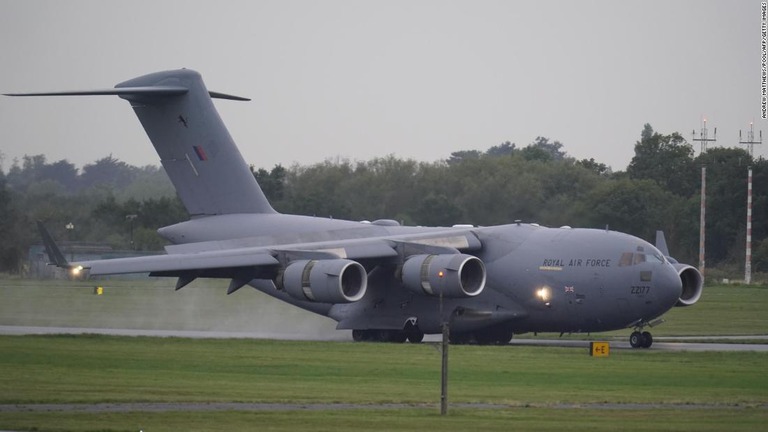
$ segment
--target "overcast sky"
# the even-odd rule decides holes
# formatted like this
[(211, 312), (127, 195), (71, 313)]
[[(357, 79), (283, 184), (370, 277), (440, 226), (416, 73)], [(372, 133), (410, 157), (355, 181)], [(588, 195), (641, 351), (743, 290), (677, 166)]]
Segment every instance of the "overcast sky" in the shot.
[[(216, 105), (247, 162), (268, 169), (277, 164), (310, 164), (337, 157), (362, 160), (390, 154), (422, 161), (445, 159), (455, 150), (484, 149), (508, 140), (524, 147), (540, 135), (563, 143), (568, 154), (579, 159), (592, 157), (616, 170), (625, 170), (645, 122), (663, 134), (679, 131), (690, 141), (693, 128), (698, 133), (705, 115), (711, 128), (717, 127), (718, 146), (738, 146), (739, 129), (746, 131), (754, 118), (756, 132), (767, 127), (760, 117), (760, 1), (545, 1), (190, 1), (54, 1), (0, 0), (0, 93), (105, 88), (149, 72), (186, 67), (200, 72), (210, 90), (250, 97), (252, 102), (216, 101)], [(113, 96), (74, 98), (0, 98), (0, 146), (5, 168), (22, 155), (45, 154), (49, 162), (65, 159), (79, 166), (109, 155), (134, 165), (159, 164), (159, 160), (127, 102)], [(755, 155), (768, 155), (768, 143), (755, 149)]]

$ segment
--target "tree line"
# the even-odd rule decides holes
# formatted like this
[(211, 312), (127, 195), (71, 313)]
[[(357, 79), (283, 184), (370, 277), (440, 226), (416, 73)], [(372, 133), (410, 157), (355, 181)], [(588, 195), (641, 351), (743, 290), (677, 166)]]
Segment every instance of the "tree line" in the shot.
[[(695, 157), (693, 148), (678, 132), (663, 136), (646, 124), (635, 146), (635, 155), (625, 171), (614, 171), (593, 158), (578, 160), (567, 155), (564, 144), (541, 136), (523, 148), (507, 141), (483, 151), (471, 150), (453, 152), (446, 159), (432, 162), (419, 162), (390, 155), (366, 161), (330, 160), (311, 165), (275, 166), (270, 169), (252, 167), (252, 171), (273, 206), (281, 212), (356, 220), (394, 219), (406, 225), (445, 226), (464, 223), (484, 226), (524, 221), (543, 225), (606, 228), (625, 232), (653, 241), (657, 228), (665, 231), (672, 254), (681, 261), (698, 264), (700, 175), (702, 166), (707, 166), (707, 262), (736, 278), (743, 269), (746, 228), (746, 182), (748, 165), (753, 168), (753, 270), (768, 272), (768, 196), (768, 163), (764, 158), (754, 159), (743, 149), (715, 148)], [(20, 271), (29, 245), (38, 242), (33, 220), (45, 220), (57, 237), (74, 241), (108, 242), (115, 248), (160, 249), (164, 243), (154, 230), (188, 218), (161, 167), (135, 168), (109, 157), (84, 167), (81, 173), (65, 160), (47, 164), (44, 156), (32, 156), (15, 162), (7, 174), (0, 172), (0, 212), (5, 215), (0, 223), (0, 271)], [(64, 229), (69, 221), (76, 227), (73, 231)]]

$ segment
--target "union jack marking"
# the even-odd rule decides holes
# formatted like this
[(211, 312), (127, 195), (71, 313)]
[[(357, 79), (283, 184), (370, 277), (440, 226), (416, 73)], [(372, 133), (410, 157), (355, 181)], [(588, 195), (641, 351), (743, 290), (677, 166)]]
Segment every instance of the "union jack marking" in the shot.
[(208, 158), (206, 153), (202, 146), (193, 146), (193, 148), (197, 156), (200, 161), (206, 161)]

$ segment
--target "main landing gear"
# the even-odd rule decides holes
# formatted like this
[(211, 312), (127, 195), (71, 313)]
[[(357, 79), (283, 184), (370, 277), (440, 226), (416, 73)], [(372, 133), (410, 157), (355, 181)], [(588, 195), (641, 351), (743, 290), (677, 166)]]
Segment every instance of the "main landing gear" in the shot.
[(414, 327), (412, 327), (405, 330), (375, 329), (359, 330), (353, 330), (352, 334), (354, 342), (379, 342), (404, 343), (406, 340), (412, 343), (420, 343), (424, 337), (424, 333)]
[(507, 345), (513, 337), (513, 331), (502, 328), (486, 328), (481, 330), (472, 332), (452, 332), (450, 336), (450, 342), (454, 344), (461, 345)]
[(408, 341), (411, 343), (421, 343), (424, 337), (424, 333), (417, 327), (415, 319), (408, 321), (402, 330), (394, 329), (356, 329), (352, 331), (353, 340), (356, 342), (378, 342), (401, 343)]

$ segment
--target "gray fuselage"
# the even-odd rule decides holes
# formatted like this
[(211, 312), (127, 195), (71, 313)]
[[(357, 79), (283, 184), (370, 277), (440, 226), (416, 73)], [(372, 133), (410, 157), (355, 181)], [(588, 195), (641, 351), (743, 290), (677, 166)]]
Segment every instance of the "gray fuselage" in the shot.
[[(162, 229), (160, 234), (179, 245), (174, 247), (187, 252), (196, 248), (279, 247), (316, 242), (318, 248), (352, 247), (356, 239), (367, 241), (371, 239), (406, 237), (441, 238), (453, 234), (474, 235), (481, 246), (469, 253), (481, 259), (487, 268), (487, 286), (480, 295), (470, 298), (443, 298), (443, 317), (450, 317), (453, 331), (471, 331), (499, 325), (516, 333), (533, 332), (594, 332), (626, 328), (638, 322), (647, 322), (661, 315), (675, 305), (681, 295), (681, 280), (676, 270), (653, 245), (634, 236), (607, 230), (565, 228), (549, 228), (528, 224), (517, 224), (472, 228), (437, 228), (390, 226), (304, 216), (273, 214), (260, 215), (241, 214), (198, 218)], [(397, 275), (397, 262), (388, 265), (378, 262), (367, 266), (369, 287), (364, 299), (354, 303), (333, 305), (298, 300), (262, 281), (252, 281), (252, 285), (263, 292), (310, 311), (330, 317), (339, 322), (339, 328), (360, 329), (402, 329), (407, 322), (415, 322), (424, 333), (438, 333), (440, 328), (439, 298), (416, 294), (404, 289)]]

